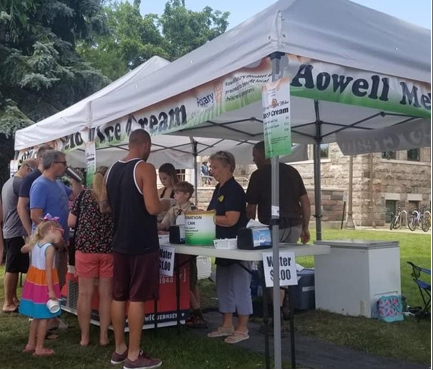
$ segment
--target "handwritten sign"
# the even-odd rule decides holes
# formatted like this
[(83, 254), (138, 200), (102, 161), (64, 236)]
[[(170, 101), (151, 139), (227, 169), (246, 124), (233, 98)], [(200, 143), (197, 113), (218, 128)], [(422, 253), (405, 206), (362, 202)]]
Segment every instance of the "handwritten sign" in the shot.
[(175, 252), (175, 248), (172, 247), (162, 246), (160, 248), (160, 275), (169, 276), (173, 276), (174, 266)]
[[(298, 285), (296, 265), (295, 256), (294, 252), (287, 252), (280, 252), (279, 259), (280, 268), (279, 266), (280, 277), (280, 286)], [(272, 287), (274, 279), (273, 262), (273, 252), (265, 252), (262, 254), (266, 287)]]

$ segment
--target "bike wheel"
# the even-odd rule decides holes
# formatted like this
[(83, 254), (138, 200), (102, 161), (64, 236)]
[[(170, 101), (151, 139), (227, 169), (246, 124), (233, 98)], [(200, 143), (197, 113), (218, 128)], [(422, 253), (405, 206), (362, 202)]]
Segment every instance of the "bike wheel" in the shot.
[(409, 219), (408, 226), (411, 231), (415, 231), (415, 230), (417, 226), (416, 218), (415, 216), (411, 216)]
[(431, 225), (431, 221), (429, 216), (425, 217), (424, 217), (422, 221), (422, 225), (421, 226), (423, 231), (426, 232), (428, 231)]
[(393, 230), (394, 229), (395, 219), (396, 218), (393, 218), (390, 224), (390, 230)]

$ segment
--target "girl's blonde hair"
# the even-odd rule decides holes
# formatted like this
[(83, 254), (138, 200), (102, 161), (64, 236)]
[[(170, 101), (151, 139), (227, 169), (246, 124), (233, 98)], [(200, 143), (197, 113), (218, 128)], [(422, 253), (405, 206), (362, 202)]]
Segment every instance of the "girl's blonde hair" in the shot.
[[(44, 220), (37, 226), (34, 232), (31, 237), (30, 242), (31, 245), (33, 246), (45, 237), (47, 233), (50, 228), (61, 228), (60, 224), (56, 221), (50, 220), (52, 221), (46, 221)], [(58, 245), (57, 247), (55, 246), (56, 249), (58, 249)]]
[(92, 188), (92, 194), (97, 203), (100, 204), (102, 200), (105, 200), (102, 198), (105, 198), (106, 188), (105, 190), (106, 185), (104, 181), (104, 177), (107, 171), (108, 171), (108, 167), (104, 166), (100, 166), (96, 171), (94, 174)]

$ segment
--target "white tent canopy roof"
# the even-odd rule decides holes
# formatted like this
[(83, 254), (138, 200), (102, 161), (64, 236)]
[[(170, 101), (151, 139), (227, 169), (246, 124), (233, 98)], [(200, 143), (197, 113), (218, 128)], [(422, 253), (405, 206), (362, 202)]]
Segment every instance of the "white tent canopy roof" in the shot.
[[(195, 160), (193, 156), (194, 148), (194, 142), (197, 152), (197, 156), (205, 157), (222, 150), (231, 152), (235, 156), (237, 164), (243, 165), (253, 163), (252, 156), (252, 149), (255, 143), (252, 141), (241, 141), (221, 139), (196, 137), (165, 135), (153, 137), (151, 153), (148, 162), (153, 164), (157, 168), (166, 163), (172, 163), (178, 169), (191, 169), (195, 168)], [(127, 144), (116, 147), (109, 147), (97, 151), (97, 165), (111, 166), (116, 161), (125, 157), (128, 149)], [(306, 145), (298, 144), (293, 147), (290, 155), (280, 157), (280, 162), (285, 163), (303, 161), (308, 160), (308, 153)], [(85, 156), (83, 150), (76, 150), (66, 153), (67, 160), (70, 165), (81, 168), (86, 166)]]
[(431, 39), (429, 30), (411, 24), (390, 16), (345, 0), (281, 0), (234, 28), (151, 75), (136, 80), (137, 89), (131, 90), (126, 88), (120, 89), (108, 99), (99, 99), (94, 102), (94, 111), (92, 119), (93, 128), (172, 97), (256, 62), (274, 52), (283, 52), (352, 68), (406, 78), (430, 83), (431, 75), (430, 71)]
[[(431, 75), (430, 68), (431, 42), (430, 31), (346, 0), (281, 0), (243, 23), (170, 64), (161, 67), (161, 59), (150, 60), (142, 68), (157, 65), (153, 73), (136, 73), (128, 79), (128, 83), (120, 83), (107, 94), (98, 93), (91, 97), (91, 101), (77, 103), (79, 109), (60, 113), (16, 133), (15, 149), (20, 150), (77, 132), (84, 127), (98, 127), (196, 88), (248, 65), (253, 64), (274, 52), (283, 52), (355, 69), (415, 80), (430, 84)], [(322, 142), (336, 141), (335, 131), (371, 116), (375, 117), (363, 123), (359, 131), (399, 124), (407, 118), (396, 115), (380, 115), (380, 110), (346, 104), (321, 101), (317, 104), (311, 99), (292, 97), (291, 112), (293, 142), (314, 143), (317, 138), (316, 124), (318, 116), (322, 124), (320, 135)], [(225, 113), (185, 132), (179, 131), (177, 135), (224, 138), (257, 141), (262, 139), (261, 103), (257, 102), (238, 110)], [(428, 119), (412, 119), (428, 124)], [(228, 129), (235, 126), (237, 130)]]
[(120, 89), (135, 89), (137, 80), (142, 78), (171, 63), (160, 56), (154, 56), (144, 63), (102, 89), (71, 106), (27, 128), (20, 130), (16, 133), (15, 149), (19, 150), (27, 148), (47, 142), (76, 133), (90, 126), (92, 121), (92, 115), (94, 111), (92, 104), (96, 99), (100, 99), (114, 93)]

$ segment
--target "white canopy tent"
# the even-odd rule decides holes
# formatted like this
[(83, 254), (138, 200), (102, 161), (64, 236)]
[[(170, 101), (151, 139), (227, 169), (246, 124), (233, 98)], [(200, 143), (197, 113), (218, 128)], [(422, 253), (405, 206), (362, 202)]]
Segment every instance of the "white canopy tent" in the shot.
[[(41, 121), (23, 130), (17, 131), (15, 146), (16, 150), (29, 149), (34, 148), (43, 143), (51, 142), (53, 146), (61, 150), (66, 149), (68, 162), (71, 166), (85, 167), (86, 163), (83, 145), (86, 140), (81, 137), (81, 132), (86, 132), (91, 125), (96, 112), (93, 105), (96, 100), (100, 102), (107, 101), (106, 109), (110, 109), (110, 105), (117, 106), (123, 103), (117, 98), (123, 93), (118, 93), (119, 89), (130, 91), (136, 91), (139, 85), (157, 70), (171, 63), (159, 56), (155, 56), (104, 88), (60, 112)], [(160, 135), (153, 139), (151, 163), (158, 167), (162, 164), (169, 162), (179, 169), (192, 169), (196, 167), (194, 154), (198, 156), (207, 156), (219, 150), (229, 150), (235, 153), (238, 164), (248, 164), (252, 162), (251, 151), (252, 147), (256, 141), (240, 140), (226, 140), (218, 138), (183, 136)], [(127, 142), (122, 145), (107, 146), (98, 151), (97, 161), (98, 165), (110, 165), (115, 161), (123, 158), (127, 150)], [(297, 146), (294, 154), (281, 159), (292, 162), (307, 159), (305, 146)]]
[[(181, 58), (148, 74), (136, 75), (131, 84), (122, 84), (108, 94), (96, 97), (86, 105), (85, 113), (79, 121), (90, 132), (100, 130), (102, 139), (93, 134), (99, 150), (111, 145), (121, 147), (126, 143), (128, 128), (143, 127), (157, 138), (161, 134), (257, 141), (263, 138), (261, 87), (271, 79), (272, 67), (267, 57), (276, 52), (284, 53), (279, 66), (282, 75), (292, 78), (291, 118), (293, 142), (318, 144), (336, 141), (343, 130), (347, 130), (344, 140), (350, 147), (351, 134), (377, 136), (371, 131), (392, 126), (392, 135), (408, 127), (421, 139), (411, 140), (402, 147), (401, 140), (385, 138), (375, 146), (367, 145), (364, 151), (396, 150), (430, 145), (431, 118), (430, 71), (431, 38), (429, 31), (387, 15), (345, 0), (281, 0), (260, 13), (224, 34)], [(17, 132), (15, 148), (19, 150), (77, 132), (77, 125), (61, 124), (61, 130), (53, 130), (53, 120), (48, 119)], [(117, 142), (108, 145), (104, 131), (118, 124), (125, 133)], [(320, 175), (316, 166), (316, 211), (318, 236), (320, 240)], [(349, 153), (363, 152), (354, 147), (360, 139), (356, 137)]]
[[(261, 88), (273, 79), (288, 76), (291, 80), (291, 121), (293, 142), (315, 144), (315, 199), (317, 238), (321, 239), (320, 159), (319, 152), (320, 144), (339, 141), (341, 132), (346, 131), (344, 138), (347, 153), (369, 152), (430, 146), (431, 128), (431, 40), (430, 31), (346, 0), (281, 0), (255, 16), (217, 38), (172, 63), (161, 68), (149, 75), (137, 77), (132, 87), (120, 86), (110, 95), (94, 99), (90, 105), (91, 114), (85, 123), (89, 139), (95, 140), (97, 150), (110, 145), (120, 147), (126, 143), (128, 134), (134, 127), (142, 127), (156, 137), (162, 134), (257, 141), (263, 139)], [(15, 148), (21, 150), (68, 134), (62, 129), (62, 135), (52, 133), (52, 127), (41, 122), (36, 133), (33, 126), (17, 132)], [(119, 138), (109, 145), (107, 130), (113, 131), (118, 126)], [(279, 342), (275, 340), (276, 367), (278, 363)], [(369, 141), (360, 144), (358, 139), (369, 135)], [(274, 256), (278, 256), (278, 249), (274, 245)], [(382, 131), (392, 126), (391, 133)], [(76, 132), (71, 127), (70, 136)]]

